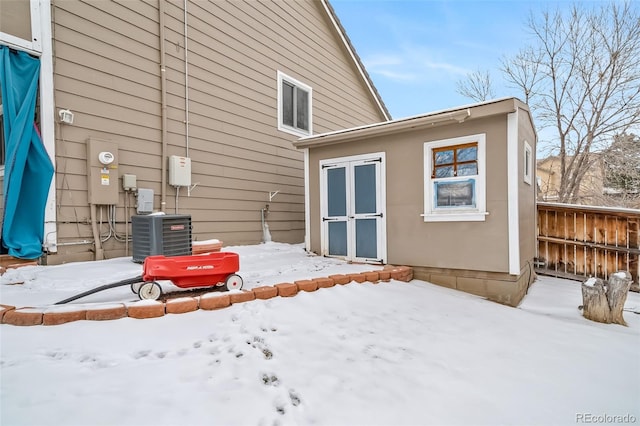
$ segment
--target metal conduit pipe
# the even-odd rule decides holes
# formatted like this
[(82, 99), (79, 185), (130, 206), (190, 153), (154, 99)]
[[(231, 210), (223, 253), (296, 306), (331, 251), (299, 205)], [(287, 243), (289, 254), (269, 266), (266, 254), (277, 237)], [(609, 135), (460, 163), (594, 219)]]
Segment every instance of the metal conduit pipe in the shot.
[(161, 154), (161, 200), (160, 211), (164, 212), (166, 208), (167, 164), (167, 140), (168, 136), (167, 123), (167, 110), (166, 89), (165, 36), (165, 0), (158, 0), (159, 8), (159, 31), (160, 53), (161, 102), (161, 141), (162, 145)]
[(184, 62), (185, 84), (185, 136), (186, 152), (185, 156), (189, 157), (189, 112), (189, 78), (188, 55), (188, 17), (187, 6), (188, 0), (184, 0)]
[(95, 242), (92, 240), (80, 240), (82, 241), (77, 241), (65, 242), (57, 243), (56, 246), (66, 246), (83, 245), (92, 244)]
[[(185, 84), (185, 156), (189, 158), (189, 149), (190, 137), (189, 133), (190, 121), (190, 108), (189, 104), (190, 100), (189, 93), (189, 80), (188, 41), (188, 9), (187, 11), (188, 0), (184, 0), (184, 62)], [(187, 186), (187, 196), (190, 197), (191, 191), (196, 185), (191, 186)]]
[(96, 204), (91, 203), (90, 206), (90, 214), (92, 230), (94, 239), (95, 247), (94, 260), (104, 260), (104, 251), (102, 247), (102, 243), (99, 232), (97, 224), (97, 208)]

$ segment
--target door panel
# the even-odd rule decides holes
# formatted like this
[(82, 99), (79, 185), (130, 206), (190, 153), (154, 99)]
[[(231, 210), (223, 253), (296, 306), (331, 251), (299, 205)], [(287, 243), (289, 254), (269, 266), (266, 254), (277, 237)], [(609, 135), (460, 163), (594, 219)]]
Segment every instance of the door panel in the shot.
[(347, 211), (346, 180), (346, 167), (337, 167), (335, 168), (331, 168), (327, 170), (327, 188), (328, 198), (327, 196), (328, 203), (327, 216), (334, 217), (347, 217)]
[(323, 217), (323, 221), (327, 226), (328, 250), (328, 255), (333, 256), (347, 256), (348, 252), (347, 205), (348, 201), (347, 194), (347, 168), (344, 166), (330, 167), (326, 170), (327, 206), (327, 215)]
[(355, 240), (356, 258), (369, 259), (378, 259), (377, 240), (377, 223), (376, 219), (355, 219), (355, 233), (356, 237)]
[(380, 173), (379, 168), (381, 163), (374, 160), (364, 160), (350, 163), (353, 177), (353, 185), (351, 189), (354, 209), (349, 218), (354, 221), (354, 246), (353, 260), (366, 262), (371, 261), (377, 261), (380, 257), (378, 239), (378, 218), (382, 217), (381, 211), (382, 207), (378, 201), (378, 194), (380, 187), (379, 177)]
[(354, 165), (354, 186), (355, 208), (354, 213), (357, 214), (376, 213), (377, 206), (376, 199), (376, 165), (373, 164)]
[(347, 235), (347, 221), (332, 221), (328, 223), (328, 243), (329, 249), (328, 254), (331, 256), (347, 256), (348, 254), (347, 248), (348, 244)]

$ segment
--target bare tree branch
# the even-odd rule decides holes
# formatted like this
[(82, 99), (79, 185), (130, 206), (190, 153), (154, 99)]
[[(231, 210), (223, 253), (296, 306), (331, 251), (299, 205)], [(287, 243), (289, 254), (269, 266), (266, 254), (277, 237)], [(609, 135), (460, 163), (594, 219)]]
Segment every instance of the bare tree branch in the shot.
[(456, 82), (456, 91), (463, 96), (470, 98), (476, 101), (481, 102), (491, 99), (495, 97), (490, 76), (488, 71), (481, 71), (479, 69), (471, 73), (467, 74), (466, 79), (460, 80)]
[(523, 93), (523, 98), (530, 106), (539, 127), (555, 129), (555, 144), (560, 162), (559, 202), (576, 202), (588, 167), (593, 164), (592, 154), (606, 149), (613, 141), (615, 136), (640, 127), (640, 17), (636, 3), (628, 2), (616, 2), (590, 9), (584, 3), (574, 5), (568, 13), (546, 11), (537, 17), (532, 14), (527, 23), (535, 42), (523, 48), (514, 58), (503, 59), (501, 68), (508, 82)]

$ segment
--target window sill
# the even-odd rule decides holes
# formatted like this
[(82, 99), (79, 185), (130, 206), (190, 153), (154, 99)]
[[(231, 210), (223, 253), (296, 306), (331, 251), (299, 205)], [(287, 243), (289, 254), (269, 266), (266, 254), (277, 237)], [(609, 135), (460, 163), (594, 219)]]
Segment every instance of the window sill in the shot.
[(455, 222), (472, 221), (476, 222), (481, 221), (485, 221), (485, 217), (490, 213), (486, 212), (475, 212), (469, 213), (455, 212), (457, 213), (451, 212), (453, 213), (441, 213), (421, 214), (425, 222)]
[(277, 130), (301, 137), (311, 136), (311, 132), (309, 131), (299, 130), (295, 128), (287, 126), (280, 124)]

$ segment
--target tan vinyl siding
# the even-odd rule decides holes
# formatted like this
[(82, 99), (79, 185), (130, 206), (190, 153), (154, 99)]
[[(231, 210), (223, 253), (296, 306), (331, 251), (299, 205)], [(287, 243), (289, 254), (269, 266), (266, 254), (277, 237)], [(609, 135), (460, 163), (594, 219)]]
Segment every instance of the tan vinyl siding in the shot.
[[(186, 132), (184, 11), (182, 2), (165, 2), (165, 47), (167, 118), (167, 155), (188, 155), (192, 161), (192, 191), (180, 188), (179, 212), (192, 215), (195, 239), (219, 238), (227, 244), (258, 243), (262, 238), (261, 211), (269, 201), (269, 191), (280, 191), (269, 204), (268, 224), (274, 241), (301, 242), (304, 237), (304, 183), (302, 154), (291, 146), (297, 137), (277, 130), (277, 71), (281, 71), (313, 88), (313, 131), (317, 133), (381, 121), (385, 119), (319, 1), (290, 1), (188, 1), (188, 86), (189, 102), (188, 153)], [(53, 3), (55, 67), (54, 74), (56, 108), (68, 108), (76, 114), (73, 126), (57, 124), (56, 182), (58, 201), (59, 242), (92, 238), (86, 192), (86, 140), (91, 137), (119, 143), (119, 174), (136, 174), (138, 187), (154, 189), (156, 210), (160, 210), (162, 147), (159, 13), (156, 1), (75, 1)], [(117, 213), (119, 232), (124, 234), (124, 221), (134, 210), (124, 211), (125, 193), (120, 189)], [(73, 259), (87, 256), (88, 245), (60, 246), (61, 259), (67, 251)], [(124, 255), (124, 245), (110, 240), (104, 244), (106, 256)], [(176, 212), (175, 187), (166, 187), (167, 214)]]

